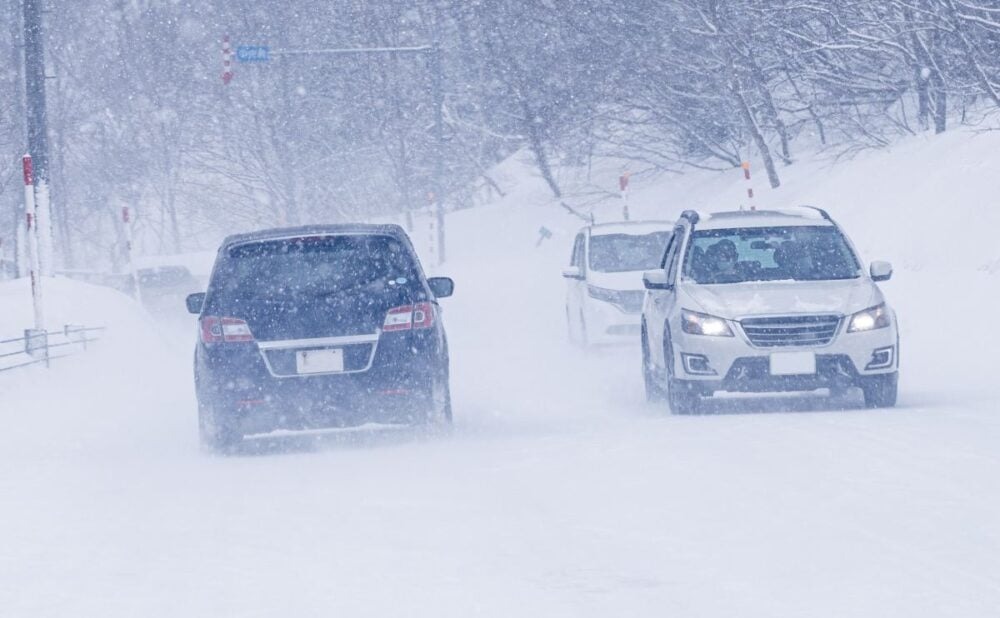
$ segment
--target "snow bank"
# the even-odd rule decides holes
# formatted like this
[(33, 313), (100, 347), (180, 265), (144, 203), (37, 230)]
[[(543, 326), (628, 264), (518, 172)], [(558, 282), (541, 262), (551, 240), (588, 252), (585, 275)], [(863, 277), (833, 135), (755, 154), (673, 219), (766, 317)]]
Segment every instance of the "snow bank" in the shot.
[[(993, 230), (1000, 228), (1000, 210), (995, 169), (1000, 148), (1000, 131), (980, 133), (958, 130), (944, 134), (904, 138), (890, 148), (860, 152), (851, 158), (836, 158), (830, 153), (801, 156), (793, 165), (779, 167), (782, 187), (770, 189), (761, 163), (752, 161), (753, 181), (747, 184), (739, 168), (720, 172), (692, 169), (683, 174), (633, 175), (629, 186), (631, 218), (674, 219), (685, 209), (730, 210), (745, 204), (748, 184), (754, 186), (757, 208), (811, 205), (824, 208), (845, 227), (866, 260), (889, 259), (898, 269), (987, 270), (1000, 273), (1000, 249)], [(464, 244), (452, 235), (449, 250), (455, 262), (486, 255), (503, 255), (532, 250), (542, 224), (555, 232), (555, 237), (544, 244), (561, 246), (568, 257), (568, 241), (583, 222), (562, 209), (532, 167), (528, 156), (521, 152), (497, 167), (493, 174), (507, 193), (505, 197), (487, 206), (453, 213), (448, 219), (449, 228), (476, 230), (476, 243)], [(597, 160), (589, 171), (563, 168), (560, 178), (568, 203), (593, 212), (598, 223), (621, 218), (621, 203), (617, 196), (618, 176), (629, 165), (609, 160)]]

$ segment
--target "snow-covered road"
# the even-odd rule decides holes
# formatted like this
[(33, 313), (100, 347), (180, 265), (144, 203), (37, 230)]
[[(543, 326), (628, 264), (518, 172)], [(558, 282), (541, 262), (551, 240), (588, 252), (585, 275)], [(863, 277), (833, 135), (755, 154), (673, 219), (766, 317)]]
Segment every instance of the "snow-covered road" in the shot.
[[(628, 347), (582, 352), (566, 344), (560, 271), (577, 225), (538, 190), (520, 187), (499, 204), (449, 216), (450, 262), (440, 273), (455, 276), (457, 295), (444, 301), (453, 359), (454, 430), (443, 434), (387, 428), (253, 438), (237, 456), (211, 457), (198, 451), (190, 360), (194, 324), (152, 325), (127, 311), (72, 318), (89, 324), (102, 317), (112, 327), (97, 349), (54, 366), (0, 377), (0, 617), (453, 616), (984, 617), (1000, 616), (1000, 384), (997, 367), (1000, 274), (982, 266), (995, 257), (995, 210), (981, 208), (991, 177), (983, 168), (996, 154), (995, 141), (953, 135), (843, 164), (828, 174), (798, 163), (781, 199), (832, 206), (866, 258), (896, 260), (898, 272), (884, 287), (901, 320), (902, 378), (899, 408), (871, 411), (810, 396), (712, 404), (713, 414), (678, 418), (643, 402), (637, 349)], [(645, 193), (647, 212), (660, 216), (662, 196), (684, 195), (697, 204), (725, 203), (743, 187), (707, 174), (668, 180)], [(951, 203), (952, 217), (909, 216), (912, 205)], [(0, 288), (0, 305), (24, 311), (16, 326), (30, 321), (30, 308), (13, 300), (22, 289)], [(107, 298), (87, 290), (73, 308), (100, 309)], [(540, 223), (557, 232), (553, 240), (534, 248)], [(950, 163), (944, 183), (937, 164), (946, 156)]]
[(0, 614), (6, 616), (609, 616), (994, 616), (1000, 607), (1000, 422), (990, 357), (999, 342), (996, 334), (956, 337), (974, 322), (959, 322), (932, 301), (942, 286), (963, 285), (969, 304), (986, 316), (999, 311), (989, 275), (978, 273), (965, 281), (926, 272), (900, 273), (887, 290), (904, 319), (904, 370), (901, 404), (896, 410), (831, 409), (821, 398), (772, 398), (747, 407), (721, 403), (707, 416), (672, 417), (642, 402), (636, 350), (625, 346), (581, 353), (564, 342), (559, 280), (531, 265), (531, 255), (502, 269), (471, 261), (455, 271), (459, 291), (447, 304), (457, 422), (450, 435), (381, 428), (252, 439), (239, 456), (210, 457), (197, 450), (190, 370), (190, 332), (111, 335), (102, 349), (4, 387), (4, 430), (0, 436)]

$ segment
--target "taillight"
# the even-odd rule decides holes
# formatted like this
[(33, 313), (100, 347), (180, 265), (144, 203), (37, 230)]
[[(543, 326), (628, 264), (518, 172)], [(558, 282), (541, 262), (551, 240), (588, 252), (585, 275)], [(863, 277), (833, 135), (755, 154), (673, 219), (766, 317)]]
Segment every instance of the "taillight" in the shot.
[(383, 324), (383, 331), (388, 332), (427, 328), (433, 326), (434, 315), (432, 303), (415, 303), (417, 304), (396, 307), (389, 310)]
[(205, 316), (200, 319), (202, 341), (207, 343), (230, 342), (247, 342), (255, 340), (248, 325), (244, 320), (228, 317)]

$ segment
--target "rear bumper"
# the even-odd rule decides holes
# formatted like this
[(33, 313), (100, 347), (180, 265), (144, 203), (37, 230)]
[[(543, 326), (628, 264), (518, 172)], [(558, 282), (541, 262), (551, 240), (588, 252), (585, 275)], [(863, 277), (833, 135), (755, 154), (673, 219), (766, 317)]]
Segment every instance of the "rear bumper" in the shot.
[(210, 345), (198, 344), (195, 362), (196, 387), (199, 403), (212, 406), (216, 415), (244, 434), (261, 433), (278, 429), (305, 429), (354, 425), (368, 421), (385, 422), (409, 422), (427, 409), (430, 387), (437, 374), (446, 370), (446, 355), (436, 333), (430, 331), (382, 334), (368, 368), (351, 373), (281, 377), (274, 377), (274, 367), (266, 363), (256, 343)]

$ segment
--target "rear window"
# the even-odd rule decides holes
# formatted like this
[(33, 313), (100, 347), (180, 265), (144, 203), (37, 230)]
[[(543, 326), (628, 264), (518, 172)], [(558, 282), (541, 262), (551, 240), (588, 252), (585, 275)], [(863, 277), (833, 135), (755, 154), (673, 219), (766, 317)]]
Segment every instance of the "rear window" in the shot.
[(227, 305), (260, 299), (273, 300), (287, 300), (358, 295), (377, 295), (387, 292), (414, 291), (421, 289), (417, 267), (408, 247), (397, 238), (381, 235), (335, 235), (274, 240), (237, 245), (230, 249), (214, 275), (210, 301), (213, 306)]
[(140, 269), (138, 273), (141, 285), (148, 287), (166, 287), (173, 286), (190, 285), (193, 279), (191, 274), (186, 267), (178, 266), (170, 266), (146, 269)]

